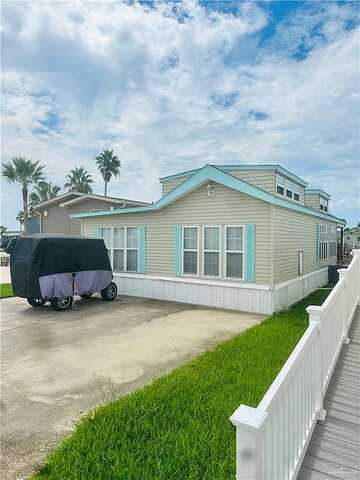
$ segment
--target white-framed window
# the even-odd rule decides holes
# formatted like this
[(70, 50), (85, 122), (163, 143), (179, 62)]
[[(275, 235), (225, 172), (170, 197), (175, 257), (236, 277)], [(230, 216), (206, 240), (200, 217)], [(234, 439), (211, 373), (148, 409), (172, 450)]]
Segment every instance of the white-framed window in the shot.
[(285, 193), (285, 178), (278, 174), (276, 176), (276, 191), (278, 195), (282, 195), (282, 197)]
[(207, 276), (220, 277), (220, 226), (203, 226), (203, 275)]
[(328, 228), (330, 228), (330, 257), (336, 257), (337, 255), (337, 229), (335, 225), (332, 225)]
[(328, 212), (328, 200), (323, 198), (324, 197), (320, 197), (320, 210), (327, 212)]
[(279, 174), (276, 174), (276, 192), (278, 195), (283, 196), (289, 199), (294, 200), (298, 202), (300, 201), (300, 195), (299, 186), (286, 178)]
[(288, 181), (286, 181), (286, 188), (285, 193), (286, 191), (286, 197), (290, 199), (293, 199), (293, 193), (294, 187), (292, 182)]
[(240, 225), (225, 225), (225, 277), (230, 278), (243, 279), (244, 277), (244, 226)]
[(100, 228), (100, 238), (103, 239), (108, 252), (111, 266), (114, 271), (123, 272), (138, 272), (138, 226), (121, 226), (119, 227), (104, 227)]
[(318, 256), (319, 260), (322, 260), (328, 258), (329, 233), (329, 230), (328, 225), (324, 224), (320, 224), (319, 226), (318, 243)]
[(298, 274), (299, 276), (303, 275), (304, 271), (304, 252), (302, 251), (298, 251)]
[(182, 266), (184, 275), (198, 275), (199, 267), (198, 269), (199, 256), (198, 252), (199, 240), (199, 230), (198, 226), (183, 226), (183, 257)]

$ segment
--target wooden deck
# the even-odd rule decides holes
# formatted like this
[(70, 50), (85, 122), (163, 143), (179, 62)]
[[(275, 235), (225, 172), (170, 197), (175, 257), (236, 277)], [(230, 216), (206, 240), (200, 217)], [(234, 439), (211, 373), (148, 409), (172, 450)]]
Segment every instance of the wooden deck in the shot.
[(329, 480), (333, 479), (360, 480), (360, 474), (360, 307), (358, 309), (349, 332), (349, 336), (351, 340), (349, 345), (343, 345), (342, 349), (324, 400), (324, 407), (328, 414), (324, 422), (318, 422), (315, 428), (298, 476), (298, 480)]

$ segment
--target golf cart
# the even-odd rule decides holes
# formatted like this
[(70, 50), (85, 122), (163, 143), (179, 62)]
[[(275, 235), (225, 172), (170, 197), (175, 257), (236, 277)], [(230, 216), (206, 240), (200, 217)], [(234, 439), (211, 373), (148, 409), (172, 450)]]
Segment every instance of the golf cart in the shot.
[(25, 298), (32, 307), (39, 307), (49, 301), (54, 309), (60, 311), (66, 310), (72, 307), (74, 295), (78, 295), (83, 298), (88, 298), (95, 292), (100, 292), (102, 297), (106, 301), (112, 301), (117, 296), (117, 285), (112, 281), (113, 277), (107, 251), (103, 240), (67, 235), (33, 234), (18, 238), (11, 253), (10, 262), (12, 284), (14, 295)]

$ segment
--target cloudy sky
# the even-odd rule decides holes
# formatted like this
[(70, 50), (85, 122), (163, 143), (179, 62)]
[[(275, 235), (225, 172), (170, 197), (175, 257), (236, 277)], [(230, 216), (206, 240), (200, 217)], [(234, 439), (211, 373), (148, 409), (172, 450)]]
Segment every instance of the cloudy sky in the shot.
[[(113, 148), (122, 161), (123, 173), (120, 180), (112, 180), (109, 194), (149, 201), (156, 200), (160, 194), (158, 177), (210, 163), (219, 164), (281, 164), (306, 180), (313, 186), (320, 186), (332, 194), (332, 212), (353, 224), (360, 221), (359, 100), (360, 47), (359, 28), (360, 3), (354, 2), (205, 2), (186, 1), (182, 3), (118, 2), (6, 2), (1, 3), (3, 11), (2, 32), (2, 161), (7, 161), (17, 154), (45, 163), (48, 179), (62, 186), (68, 171), (75, 166), (85, 166), (94, 177), (95, 193), (103, 193), (103, 184), (93, 157), (104, 148)], [(2, 224), (16, 228), (15, 215), (22, 208), (19, 189), (2, 181)]]

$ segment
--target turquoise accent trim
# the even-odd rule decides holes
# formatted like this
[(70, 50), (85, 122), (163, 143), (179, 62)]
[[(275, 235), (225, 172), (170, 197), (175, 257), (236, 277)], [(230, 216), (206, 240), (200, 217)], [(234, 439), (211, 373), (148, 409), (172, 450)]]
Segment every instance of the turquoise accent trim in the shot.
[(206, 165), (159, 200), (153, 204), (142, 207), (137, 207), (91, 212), (86, 212), (70, 215), (70, 218), (80, 218), (98, 216), (103, 216), (120, 214), (149, 212), (160, 209), (172, 203), (191, 191), (208, 182), (213, 181), (235, 190), (271, 204), (323, 219), (324, 220), (336, 222), (343, 225), (346, 224), (345, 220), (329, 215), (308, 207), (285, 200), (269, 193), (254, 186), (211, 165)]
[(141, 273), (145, 273), (145, 261), (146, 241), (146, 226), (142, 225), (138, 227), (139, 238), (138, 259), (138, 272)]
[[(276, 171), (280, 173), (289, 178), (295, 182), (305, 187), (309, 184), (304, 180), (283, 167), (277, 164), (269, 165), (238, 165), (234, 164), (228, 165), (221, 165), (211, 164), (210, 166), (217, 168), (226, 172), (239, 171), (239, 170), (248, 171)], [(160, 182), (171, 180), (179, 179), (183, 177), (187, 177), (199, 171), (202, 168), (194, 169), (167, 176), (161, 177)]]
[(100, 227), (96, 227), (95, 232), (95, 238), (100, 239), (101, 239), (101, 229)]
[(319, 188), (306, 188), (305, 190), (305, 194), (314, 194), (319, 195), (328, 200), (332, 199), (331, 198), (331, 196), (323, 190)]
[(180, 225), (174, 225), (174, 271), (175, 275), (181, 275), (182, 271), (182, 260), (181, 262), (182, 256), (182, 226)]
[(255, 224), (246, 224), (246, 257), (245, 280), (251, 282), (255, 280)]

